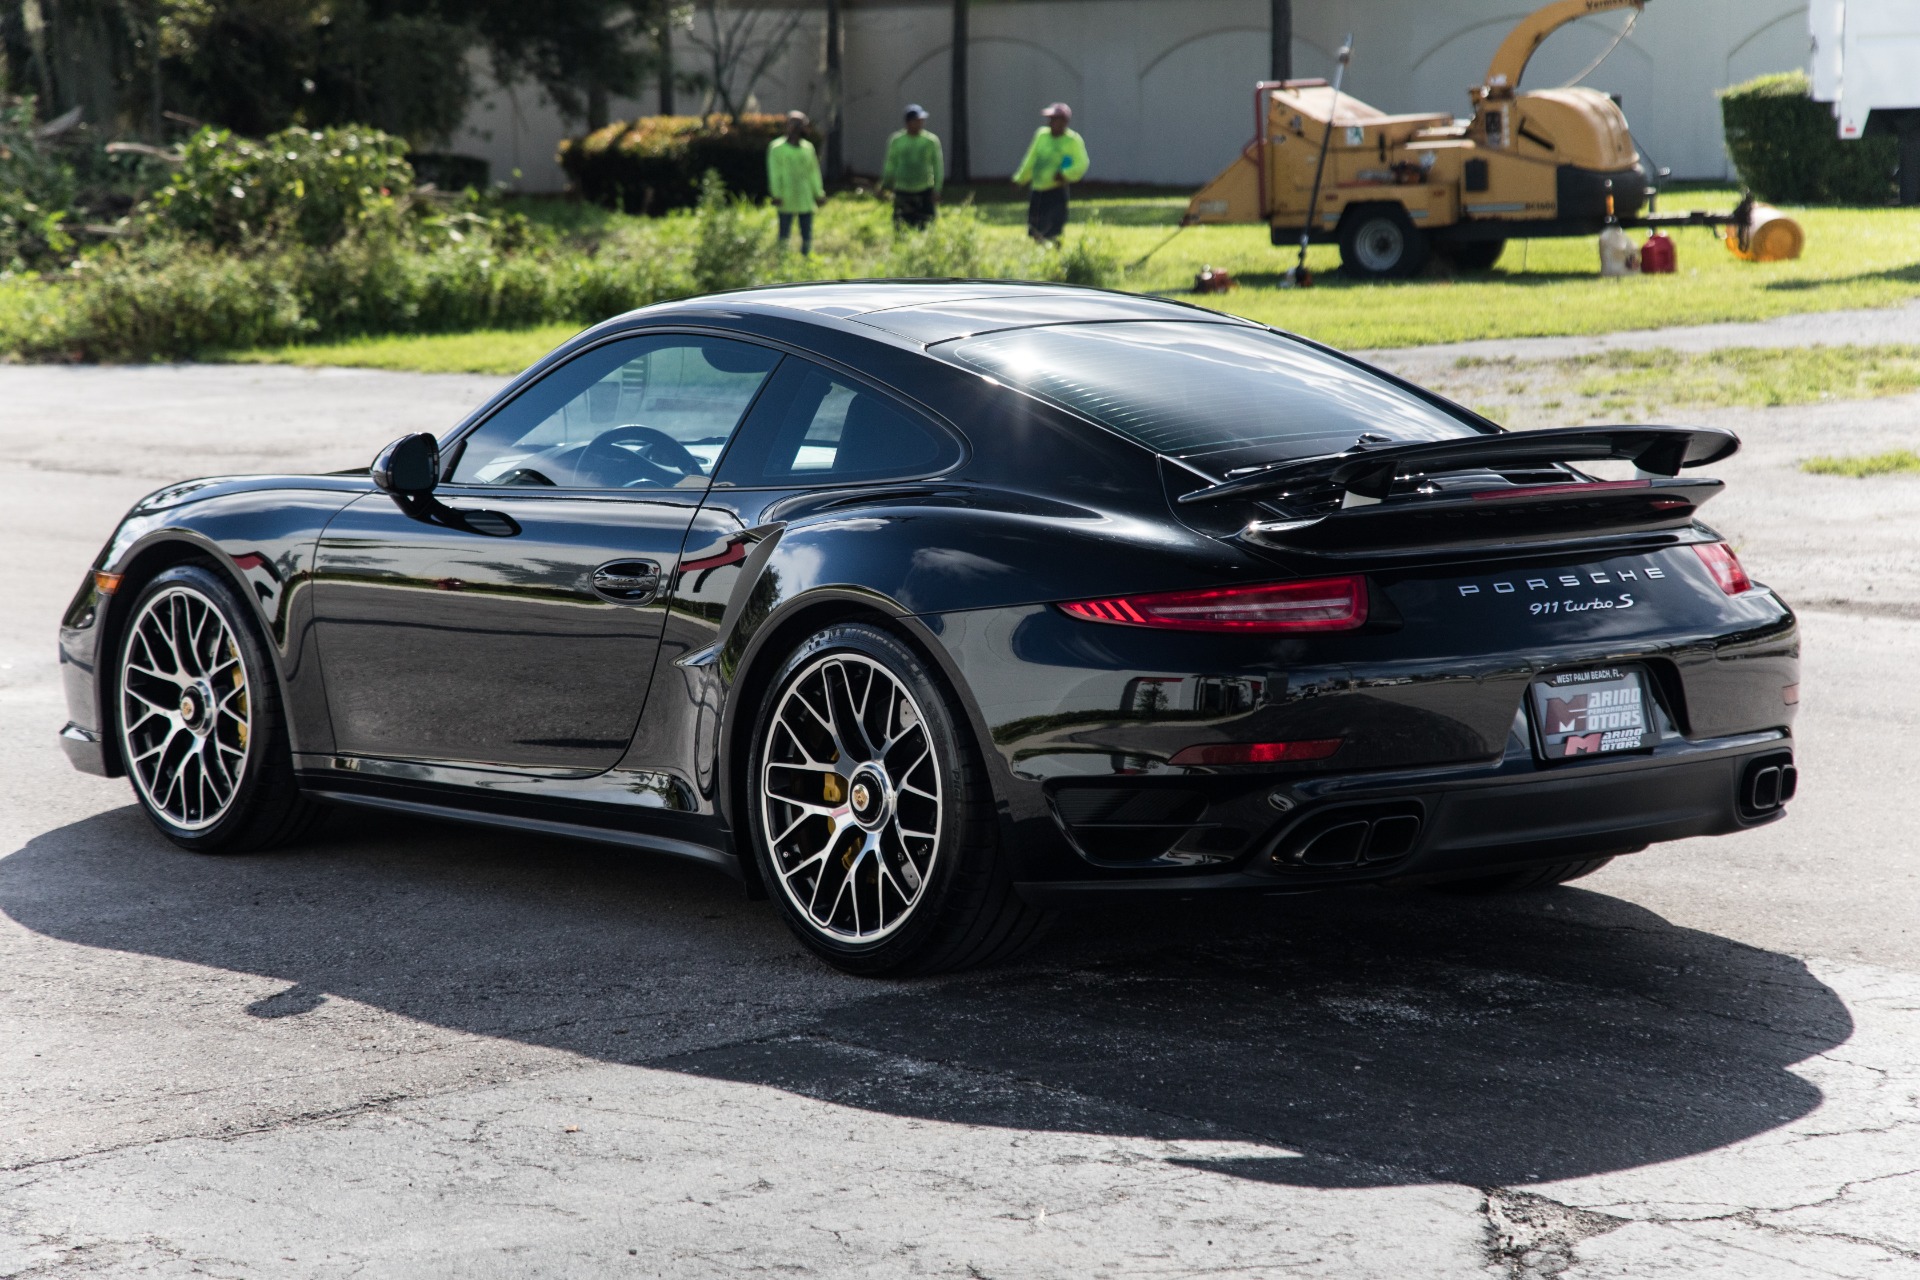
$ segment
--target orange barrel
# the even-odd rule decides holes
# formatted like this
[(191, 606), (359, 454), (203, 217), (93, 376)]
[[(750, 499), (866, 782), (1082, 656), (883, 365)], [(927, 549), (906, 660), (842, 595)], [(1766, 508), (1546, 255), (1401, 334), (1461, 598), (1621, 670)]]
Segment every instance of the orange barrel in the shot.
[(1674, 242), (1662, 232), (1655, 230), (1647, 239), (1641, 249), (1641, 271), (1646, 274), (1675, 273), (1677, 264)]
[(1765, 262), (1798, 259), (1804, 247), (1804, 232), (1797, 222), (1772, 206), (1756, 203), (1752, 209), (1743, 240), (1740, 227), (1729, 225), (1725, 232), (1727, 247), (1736, 257), (1746, 261)]

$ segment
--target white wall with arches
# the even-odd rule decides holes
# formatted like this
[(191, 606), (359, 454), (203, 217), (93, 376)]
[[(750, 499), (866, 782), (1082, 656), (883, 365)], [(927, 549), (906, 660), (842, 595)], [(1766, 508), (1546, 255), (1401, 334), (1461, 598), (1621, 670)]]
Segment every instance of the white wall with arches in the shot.
[[(1228, 164), (1251, 133), (1251, 87), (1269, 70), (1268, 0), (974, 0), (969, 51), (973, 168), (978, 177), (1006, 176), (1016, 167), (1044, 104), (1069, 100), (1094, 161), (1093, 178), (1111, 181), (1195, 185)], [(1626, 16), (1618, 12), (1581, 20), (1551, 38), (1532, 61), (1527, 87), (1563, 84), (1613, 45), (1607, 60), (1580, 82), (1618, 94), (1644, 151), (1683, 178), (1728, 178), (1715, 90), (1765, 72), (1804, 68), (1808, 55), (1806, 0), (1653, 0), (1616, 46)], [(1478, 83), (1499, 40), (1538, 0), (1294, 0), (1294, 74), (1331, 75), (1333, 51), (1350, 31), (1357, 47), (1347, 86), (1359, 97), (1386, 111), (1469, 111), (1467, 89)], [(949, 134), (950, 6), (942, 0), (845, 0), (845, 138), (848, 162), (859, 172), (875, 174), (904, 104), (918, 100), (932, 112), (934, 131)], [(555, 190), (564, 184), (550, 152), (569, 127), (524, 86), (511, 97), (496, 89), (479, 100), (455, 146), (494, 158), (495, 177), (506, 180), (517, 168), (523, 190)], [(811, 16), (787, 55), (757, 89), (762, 110), (824, 110), (823, 24)], [(649, 110), (650, 92), (637, 103), (618, 103), (617, 111)]]

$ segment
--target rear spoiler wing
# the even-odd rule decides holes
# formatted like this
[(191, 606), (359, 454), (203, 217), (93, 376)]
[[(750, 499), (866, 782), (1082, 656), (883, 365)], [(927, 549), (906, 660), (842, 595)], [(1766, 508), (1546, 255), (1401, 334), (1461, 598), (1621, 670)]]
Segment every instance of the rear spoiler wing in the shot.
[(1505, 432), (1444, 441), (1391, 444), (1363, 443), (1342, 453), (1281, 462), (1180, 495), (1178, 503), (1190, 504), (1309, 488), (1337, 487), (1346, 491), (1345, 507), (1383, 502), (1397, 477), (1505, 465), (1612, 460), (1630, 460), (1642, 475), (1677, 476), (1682, 469), (1708, 465), (1732, 456), (1740, 447), (1739, 437), (1724, 429), (1668, 426), (1596, 426)]

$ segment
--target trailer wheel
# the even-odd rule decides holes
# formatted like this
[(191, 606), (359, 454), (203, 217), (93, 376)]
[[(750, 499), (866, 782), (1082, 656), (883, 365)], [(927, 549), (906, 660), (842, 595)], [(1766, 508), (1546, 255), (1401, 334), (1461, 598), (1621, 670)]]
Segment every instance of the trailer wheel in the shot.
[(1425, 234), (1413, 226), (1403, 207), (1397, 204), (1374, 204), (1352, 210), (1339, 233), (1343, 269), (1363, 278), (1402, 278), (1414, 275), (1425, 266), (1430, 254), (1430, 244)]
[(1457, 269), (1473, 271), (1488, 271), (1498, 262), (1508, 242), (1503, 239), (1463, 241), (1443, 246), (1441, 252)]

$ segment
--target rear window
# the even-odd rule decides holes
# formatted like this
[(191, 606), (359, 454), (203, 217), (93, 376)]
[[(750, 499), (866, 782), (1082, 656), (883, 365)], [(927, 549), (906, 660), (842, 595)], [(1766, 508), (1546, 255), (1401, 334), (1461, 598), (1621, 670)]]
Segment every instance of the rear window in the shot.
[(1008, 384), (1059, 403), (1160, 453), (1181, 459), (1217, 476), (1238, 466), (1342, 452), (1365, 434), (1406, 442), (1450, 439), (1482, 434), (1472, 423), (1329, 355), (1265, 331), (1206, 322), (1122, 322), (1035, 327), (962, 340), (943, 346), (950, 358)]

